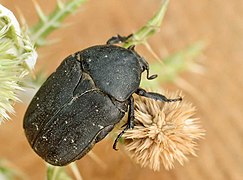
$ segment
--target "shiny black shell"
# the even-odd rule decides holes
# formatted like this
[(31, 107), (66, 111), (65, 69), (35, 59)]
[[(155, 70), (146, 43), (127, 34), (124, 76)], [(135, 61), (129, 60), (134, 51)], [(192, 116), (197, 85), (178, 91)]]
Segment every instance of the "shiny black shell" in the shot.
[(128, 105), (128, 98), (136, 91), (139, 86), (141, 78), (141, 74), (144, 70), (139, 62), (139, 56), (131, 50), (112, 45), (100, 45), (91, 47), (71, 55), (65, 59), (57, 69), (45, 82), (38, 91), (32, 100), (25, 114), (23, 125), (26, 136), (31, 146), (37, 154), (50, 164), (60, 166), (68, 164), (84, 156), (93, 146), (97, 142), (103, 139), (124, 116)]

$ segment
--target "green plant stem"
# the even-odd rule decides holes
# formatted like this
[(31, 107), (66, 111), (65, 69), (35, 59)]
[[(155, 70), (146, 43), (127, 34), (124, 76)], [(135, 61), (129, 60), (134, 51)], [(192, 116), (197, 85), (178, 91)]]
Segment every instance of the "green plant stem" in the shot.
[(133, 45), (143, 44), (143, 43), (147, 41), (148, 38), (155, 34), (159, 30), (163, 20), (168, 6), (169, 0), (165, 0), (161, 6), (158, 12), (142, 27), (135, 33), (133, 35), (124, 45), (125, 48), (127, 48)]
[(63, 4), (62, 2), (58, 1), (57, 5), (55, 9), (49, 16), (45, 16), (44, 14), (38, 5), (36, 3), (36, 9), (38, 13), (40, 19), (39, 22), (30, 29), (31, 34), (31, 38), (37, 47), (45, 44), (45, 38), (54, 30), (60, 27), (61, 25), (61, 23), (64, 19), (66, 17), (70, 14), (74, 12), (79, 6), (87, 1), (88, 0), (71, 0)]

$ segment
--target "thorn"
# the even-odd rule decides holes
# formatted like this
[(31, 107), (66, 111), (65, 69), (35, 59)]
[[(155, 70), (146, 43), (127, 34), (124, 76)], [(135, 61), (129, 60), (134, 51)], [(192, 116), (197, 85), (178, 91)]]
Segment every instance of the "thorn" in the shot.
[(57, 0), (57, 5), (59, 9), (63, 9), (65, 5), (62, 0)]
[(51, 26), (55, 28), (57, 28), (61, 27), (61, 23), (57, 22), (54, 22), (54, 24), (53, 22)]
[(47, 16), (46, 16), (39, 5), (36, 1), (37, 0), (32, 0), (36, 10), (39, 17), (42, 22), (47, 22), (48, 20)]
[(46, 40), (45, 39), (40, 37), (40, 39), (39, 37), (35, 43), (36, 44), (39, 46), (43, 46), (47, 44)]
[(71, 27), (79, 23), (75, 22), (67, 22), (69, 23), (62, 24), (61, 27), (64, 28)]
[(49, 46), (50, 45), (56, 44), (62, 41), (62, 39), (54, 39), (46, 41), (45, 40), (45, 45)]
[(26, 19), (23, 14), (23, 13), (19, 7), (16, 7), (17, 12), (19, 15), (18, 16), (20, 20), (21, 25), (27, 25), (26, 20)]

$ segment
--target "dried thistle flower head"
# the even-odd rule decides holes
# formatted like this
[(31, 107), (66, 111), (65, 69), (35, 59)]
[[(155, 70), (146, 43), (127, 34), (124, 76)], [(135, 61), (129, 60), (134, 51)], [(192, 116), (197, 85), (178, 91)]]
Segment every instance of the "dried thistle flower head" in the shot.
[[(182, 166), (187, 157), (185, 156), (190, 154), (196, 156), (195, 151), (197, 145), (195, 140), (200, 139), (204, 136), (205, 131), (200, 126), (197, 118), (193, 117), (196, 110), (194, 106), (183, 99), (181, 102), (164, 103), (147, 98), (137, 96), (135, 100), (135, 124), (134, 129), (129, 130), (123, 135), (125, 148), (128, 152), (129, 156), (143, 167), (149, 167), (155, 171), (159, 171), (162, 164), (168, 170), (174, 167), (174, 162), (177, 160)], [(166, 97), (171, 98), (175, 98), (182, 95), (178, 93), (171, 94), (165, 93)]]

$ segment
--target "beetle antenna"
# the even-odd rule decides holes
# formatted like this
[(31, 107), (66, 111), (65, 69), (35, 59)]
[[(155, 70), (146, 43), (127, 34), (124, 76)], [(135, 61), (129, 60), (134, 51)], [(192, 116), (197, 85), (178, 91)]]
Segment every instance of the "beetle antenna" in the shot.
[[(142, 57), (139, 56), (139, 60), (140, 64), (143, 69), (144, 72), (146, 69), (147, 73), (147, 79), (150, 80), (157, 78), (158, 75), (156, 74), (150, 76), (149, 73), (149, 65), (147, 61)], [(136, 53), (135, 50), (134, 52)]]
[(150, 80), (157, 78), (159, 76), (156, 74), (152, 74), (154, 75), (149, 76), (149, 70), (148, 66), (146, 70), (147, 72), (147, 79)]

